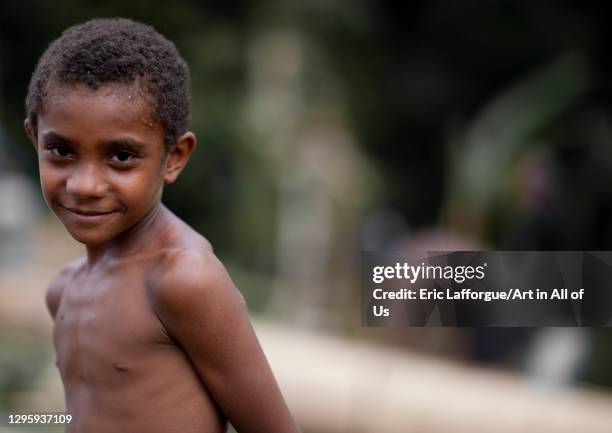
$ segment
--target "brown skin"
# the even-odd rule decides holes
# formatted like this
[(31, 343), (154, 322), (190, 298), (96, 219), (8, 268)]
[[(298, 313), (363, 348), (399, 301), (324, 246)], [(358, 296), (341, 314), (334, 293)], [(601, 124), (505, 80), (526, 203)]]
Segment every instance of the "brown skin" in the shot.
[(245, 303), (207, 241), (170, 212), (161, 202), (163, 184), (173, 182), (186, 164), (197, 140), (191, 131), (182, 135), (169, 152), (165, 152), (162, 129), (151, 118), (147, 105), (134, 86), (109, 85), (96, 91), (80, 86), (55, 86), (47, 99), (35, 133), (29, 122), (25, 122), (26, 131), (37, 149), (42, 189), (46, 202), (75, 239), (86, 245), (87, 256), (67, 266), (51, 283), (45, 299), (54, 321), (54, 340), (58, 367), (64, 384), (67, 410), (74, 417), (66, 432), (107, 433), (225, 432), (228, 419), (239, 433), (293, 433), (299, 431), (288, 410), (251, 325)]

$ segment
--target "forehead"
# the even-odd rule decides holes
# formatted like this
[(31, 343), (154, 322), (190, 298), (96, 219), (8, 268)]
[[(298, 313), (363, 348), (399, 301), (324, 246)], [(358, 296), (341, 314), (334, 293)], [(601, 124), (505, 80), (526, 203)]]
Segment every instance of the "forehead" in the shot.
[(100, 139), (111, 139), (119, 135), (132, 136), (146, 142), (153, 141), (163, 141), (162, 127), (153, 118), (150, 105), (143, 96), (136, 85), (116, 84), (109, 84), (96, 89), (92, 89), (82, 84), (71, 85), (55, 84), (50, 87), (42, 111), (38, 117), (38, 134), (51, 130), (78, 141), (86, 136), (89, 140)]

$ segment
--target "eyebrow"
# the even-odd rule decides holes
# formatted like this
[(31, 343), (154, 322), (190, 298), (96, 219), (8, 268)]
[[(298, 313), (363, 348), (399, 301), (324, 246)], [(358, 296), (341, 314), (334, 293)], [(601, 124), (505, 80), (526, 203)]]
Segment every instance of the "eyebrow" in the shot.
[(120, 137), (103, 143), (112, 149), (124, 148), (128, 148), (134, 151), (144, 151), (147, 147), (145, 144), (137, 140), (127, 137)]
[[(142, 142), (129, 137), (120, 137), (103, 142), (103, 144), (110, 149), (125, 148), (135, 151), (143, 151), (148, 147)], [(48, 131), (42, 134), (42, 138), (43, 142), (57, 142), (72, 145), (75, 143), (68, 138), (54, 131)]]
[(70, 144), (72, 144), (72, 141), (66, 137), (63, 136), (53, 131), (48, 131), (42, 134), (42, 140), (45, 142), (60, 142)]

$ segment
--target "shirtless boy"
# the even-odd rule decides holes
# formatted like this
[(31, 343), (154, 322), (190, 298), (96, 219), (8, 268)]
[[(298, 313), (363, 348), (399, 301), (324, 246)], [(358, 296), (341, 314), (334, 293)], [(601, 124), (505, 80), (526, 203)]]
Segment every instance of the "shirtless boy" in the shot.
[(71, 235), (86, 246), (86, 256), (67, 266), (51, 283), (45, 299), (54, 321), (54, 341), (58, 366), (64, 386), (67, 412), (74, 416), (67, 432), (92, 433), (225, 432), (228, 420), (239, 432), (298, 432), (251, 326), (244, 302), (208, 242), (161, 204), (163, 186), (176, 180), (196, 145), (196, 137), (186, 129), (190, 107), (188, 67), (171, 43), (149, 26), (124, 19), (98, 19), (67, 29), (43, 54), (32, 77), (26, 102), (25, 128), (37, 151), (44, 199)]

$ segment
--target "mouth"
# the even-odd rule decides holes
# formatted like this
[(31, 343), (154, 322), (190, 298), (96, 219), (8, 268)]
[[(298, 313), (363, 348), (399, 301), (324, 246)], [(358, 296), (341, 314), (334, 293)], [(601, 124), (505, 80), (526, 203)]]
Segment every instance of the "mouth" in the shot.
[(115, 210), (109, 210), (87, 209), (76, 208), (60, 205), (62, 208), (71, 214), (79, 220), (84, 221), (91, 221), (91, 222), (100, 220), (116, 212)]
[(88, 210), (87, 210), (69, 207), (61, 206), (65, 209), (69, 211), (80, 215), (87, 216), (96, 216), (109, 214), (115, 211)]

